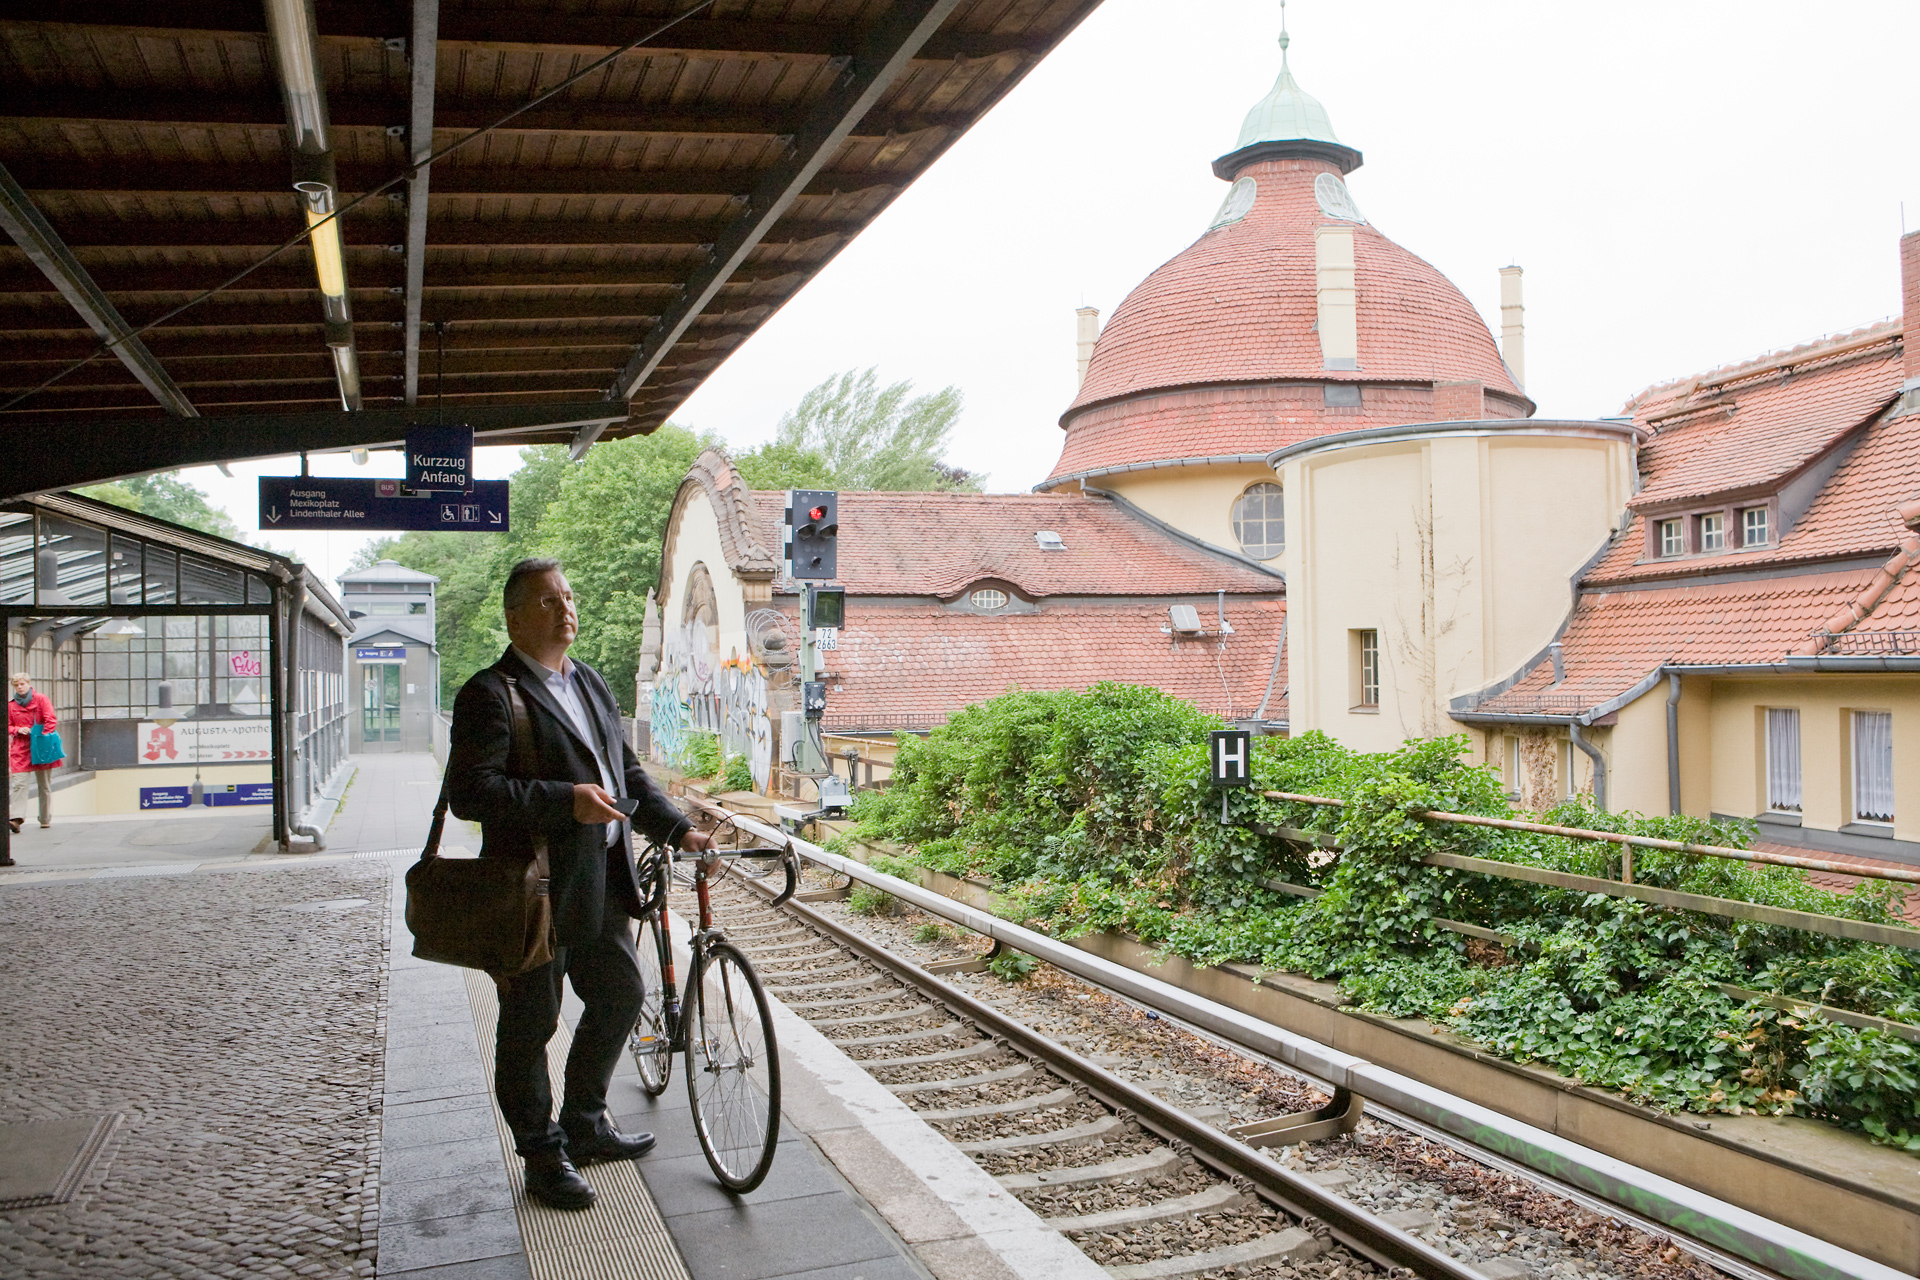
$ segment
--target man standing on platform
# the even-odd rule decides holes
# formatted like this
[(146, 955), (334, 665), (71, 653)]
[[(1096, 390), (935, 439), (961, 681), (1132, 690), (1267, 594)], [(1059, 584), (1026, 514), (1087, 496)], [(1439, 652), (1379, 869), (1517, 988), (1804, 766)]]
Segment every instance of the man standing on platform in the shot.
[[(620, 731), (617, 705), (600, 673), (566, 656), (580, 625), (572, 592), (557, 560), (529, 558), (512, 567), (502, 593), (510, 646), (495, 665), (473, 675), (456, 698), (446, 774), (449, 809), (483, 827), (482, 855), (531, 859), (538, 834), (547, 838), (555, 951), (551, 962), (502, 982), (496, 1053), (496, 1095), (526, 1165), (528, 1194), (554, 1208), (584, 1210), (594, 1203), (594, 1192), (576, 1163), (636, 1158), (654, 1146), (653, 1134), (622, 1134), (613, 1128), (606, 1104), (610, 1078), (638, 1016), (644, 990), (630, 922), (642, 905), (625, 819), (614, 801), (634, 799), (633, 823), (655, 842), (700, 850), (711, 844), (652, 783)], [(585, 1004), (566, 1065), (564, 1097), (555, 1123), (546, 1048), (558, 1025), (563, 975)], [(515, 771), (508, 684), (516, 686), (528, 708), (536, 777)]]

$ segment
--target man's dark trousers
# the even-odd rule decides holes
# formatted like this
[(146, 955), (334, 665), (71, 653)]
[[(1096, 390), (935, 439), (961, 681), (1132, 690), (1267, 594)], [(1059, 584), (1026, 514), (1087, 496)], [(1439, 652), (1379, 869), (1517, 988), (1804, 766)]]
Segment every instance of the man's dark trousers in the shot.
[[(609, 1127), (605, 1089), (640, 1012), (643, 988), (629, 917), (618, 905), (608, 902), (601, 937), (587, 945), (559, 947), (550, 963), (508, 980), (501, 994), (496, 1050), (496, 1094), (522, 1157), (562, 1148), (569, 1137), (577, 1142)], [(554, 1123), (547, 1046), (560, 1020), (563, 976), (571, 981), (585, 1003), (567, 1060), (560, 1122)]]

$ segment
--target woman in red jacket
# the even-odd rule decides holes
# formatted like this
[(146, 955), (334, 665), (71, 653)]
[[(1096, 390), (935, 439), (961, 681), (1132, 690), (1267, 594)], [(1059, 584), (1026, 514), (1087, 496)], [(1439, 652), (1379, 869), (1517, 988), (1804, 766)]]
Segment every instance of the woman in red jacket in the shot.
[[(10, 754), (9, 764), (13, 780), (11, 800), (14, 806), (24, 806), (27, 790), (27, 775), (37, 781), (39, 825), (43, 828), (50, 827), (51, 806), (50, 775), (55, 763), (33, 764), (31, 760), (31, 728), (37, 724), (50, 733), (58, 727), (55, 713), (49, 698), (33, 689), (31, 676), (25, 672), (15, 672), (11, 680), (13, 696), (7, 702)], [(11, 817), (8, 821), (17, 833), (23, 824), (24, 817)]]

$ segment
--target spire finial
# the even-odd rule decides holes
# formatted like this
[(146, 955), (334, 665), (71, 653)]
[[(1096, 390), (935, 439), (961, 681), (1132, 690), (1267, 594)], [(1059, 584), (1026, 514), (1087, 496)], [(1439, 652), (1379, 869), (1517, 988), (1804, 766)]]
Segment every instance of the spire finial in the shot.
[(1290, 39), (1286, 26), (1286, 0), (1280, 0), (1281, 20), (1281, 30), (1278, 42), (1282, 52), (1284, 66), (1287, 60), (1287, 53), (1290, 43)]

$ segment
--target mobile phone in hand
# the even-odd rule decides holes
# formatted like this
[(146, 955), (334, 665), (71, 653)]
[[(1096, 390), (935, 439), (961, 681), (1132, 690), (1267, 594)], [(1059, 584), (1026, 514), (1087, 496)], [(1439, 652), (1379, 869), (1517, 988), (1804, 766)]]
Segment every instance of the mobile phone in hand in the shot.
[(612, 806), (628, 818), (634, 817), (638, 807), (638, 800), (633, 798), (613, 798), (611, 802)]

